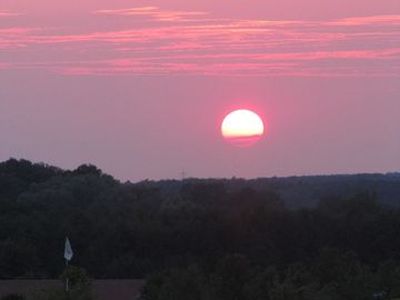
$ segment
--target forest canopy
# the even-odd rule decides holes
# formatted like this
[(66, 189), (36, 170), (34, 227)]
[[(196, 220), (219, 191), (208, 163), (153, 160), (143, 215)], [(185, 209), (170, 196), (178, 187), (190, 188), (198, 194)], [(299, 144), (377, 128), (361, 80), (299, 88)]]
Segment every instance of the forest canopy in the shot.
[[(238, 289), (235, 293), (249, 295), (245, 289), (261, 292), (267, 283), (275, 287), (267, 290), (278, 292), (282, 285), (296, 290), (299, 286), (320, 296), (331, 288), (336, 288), (335, 293), (345, 299), (357, 299), (353, 286), (369, 284), (368, 293), (376, 291), (395, 292), (393, 285), (400, 280), (400, 215), (399, 204), (400, 176), (396, 174), (276, 178), (248, 180), (240, 179), (195, 179), (122, 183), (91, 165), (83, 165), (72, 171), (24, 160), (11, 159), (0, 164), (0, 278), (57, 278), (64, 269), (63, 252), (65, 235), (70, 238), (74, 252), (73, 264), (84, 267), (93, 278), (142, 278), (150, 276), (146, 299), (169, 299), (156, 297), (184, 278), (197, 288), (219, 294), (218, 299), (232, 299), (232, 289), (225, 286), (226, 281)], [(236, 299), (270, 299), (265, 296), (245, 296)], [(390, 274), (389, 278), (379, 274)]]

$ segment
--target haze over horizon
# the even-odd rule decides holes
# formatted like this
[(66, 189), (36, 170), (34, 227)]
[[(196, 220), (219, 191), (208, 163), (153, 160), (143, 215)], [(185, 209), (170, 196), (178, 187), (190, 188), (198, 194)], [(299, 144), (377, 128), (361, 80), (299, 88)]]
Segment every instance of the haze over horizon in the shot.
[[(71, 169), (88, 162), (121, 180), (130, 180), (180, 178), (182, 170), (190, 177), (263, 177), (319, 174), (382, 173), (400, 171), (400, 4), (398, 0), (365, 1), (355, 0), (322, 3), (314, 0), (267, 2), (259, 0), (248, 3), (230, 3), (207, 1), (159, 0), (155, 1), (91, 0), (81, 2), (40, 0), (3, 0), (0, 5), (0, 162), (14, 156)], [(221, 120), (229, 111), (240, 108), (251, 109), (259, 113), (266, 124), (266, 137), (253, 147), (237, 148), (224, 141), (220, 133)]]

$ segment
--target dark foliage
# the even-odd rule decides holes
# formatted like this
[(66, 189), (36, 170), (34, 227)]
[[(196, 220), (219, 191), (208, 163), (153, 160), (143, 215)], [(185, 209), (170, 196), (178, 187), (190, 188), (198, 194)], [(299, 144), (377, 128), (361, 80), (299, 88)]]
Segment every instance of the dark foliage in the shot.
[[(63, 254), (64, 238), (68, 234), (75, 252), (74, 263), (87, 269), (90, 276), (98, 278), (141, 278), (155, 273), (145, 289), (145, 299), (367, 299), (373, 294), (398, 296), (400, 283), (400, 211), (396, 208), (399, 198), (400, 178), (397, 174), (265, 179), (246, 181), (238, 179), (226, 180), (198, 180), (128, 183), (120, 183), (94, 166), (84, 165), (73, 171), (66, 171), (45, 165), (14, 159), (0, 164), (0, 278), (56, 278), (64, 269)], [(314, 197), (321, 198), (317, 205)]]

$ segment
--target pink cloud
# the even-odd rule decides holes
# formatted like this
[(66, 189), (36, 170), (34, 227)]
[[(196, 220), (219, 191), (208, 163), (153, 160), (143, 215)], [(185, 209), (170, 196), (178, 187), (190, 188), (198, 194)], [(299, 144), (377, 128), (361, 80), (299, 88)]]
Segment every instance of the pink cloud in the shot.
[[(400, 54), (400, 42), (399, 29), (400, 15), (376, 16), (328, 21), (254, 20), (217, 19), (195, 22), (181, 22), (187, 19), (200, 17), (202, 13), (195, 12), (163, 11), (156, 7), (142, 7), (129, 9), (96, 11), (96, 15), (143, 16), (151, 20), (139, 28), (131, 27), (112, 30), (70, 34), (66, 29), (64, 34), (57, 33), (57, 29), (11, 28), (0, 29), (0, 49), (12, 50), (24, 47), (24, 61), (27, 56), (38, 57), (36, 61), (13, 64), (8, 68), (42, 68), (68, 75), (92, 75), (115, 74), (152, 75), (178, 74), (247, 76), (399, 76)], [(64, 61), (49, 58), (53, 52), (53, 57), (63, 57)], [(16, 56), (12, 55), (12, 60), (16, 61)], [(169, 21), (167, 25), (159, 22)], [(49, 55), (40, 56), (44, 52)]]
[[(179, 54), (163, 57), (134, 57), (122, 59), (99, 60), (88, 62), (63, 63), (56, 65), (48, 65), (53, 71), (68, 75), (183, 75), (234, 76), (361, 76), (398, 76), (399, 67), (394, 63), (399, 60), (400, 48), (383, 51), (351, 51), (300, 53), (251, 54), (211, 54), (202, 56)], [(46, 65), (24, 66), (28, 68), (35, 67), (46, 68)]]
[(14, 49), (19, 48), (26, 47), (34, 43), (34, 38), (33, 34), (41, 29), (33, 28), (26, 28), (12, 27), (10, 28), (0, 28), (0, 49)]
[(6, 10), (0, 10), (0, 17), (9, 17), (18, 16), (22, 14)]
[(149, 18), (158, 21), (187, 21), (193, 18), (206, 15), (206, 12), (185, 11), (161, 10), (159, 7), (147, 6), (149, 7), (140, 7), (124, 9), (104, 10), (98, 10), (93, 13), (98, 15), (119, 16), (141, 16)]
[(400, 24), (400, 15), (380, 15), (376, 16), (362, 17), (347, 18), (328, 22), (329, 25), (338, 26), (336, 25), (357, 26), (367, 25), (380, 24)]
[(0, 62), (0, 70), (3, 70), (11, 68), (11, 65), (8, 63), (6, 63)]

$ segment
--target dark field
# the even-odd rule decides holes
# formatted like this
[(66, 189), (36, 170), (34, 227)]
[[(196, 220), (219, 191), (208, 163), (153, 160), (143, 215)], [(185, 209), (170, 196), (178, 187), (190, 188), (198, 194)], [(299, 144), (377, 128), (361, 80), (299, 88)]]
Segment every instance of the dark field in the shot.
[[(94, 280), (92, 284), (93, 295), (96, 300), (133, 300), (138, 299), (141, 287), (143, 286), (144, 282), (139, 280)], [(0, 280), (0, 298), (10, 294), (15, 294), (32, 295), (43, 290), (52, 289), (58, 289), (63, 288), (64, 284), (59, 280)]]

